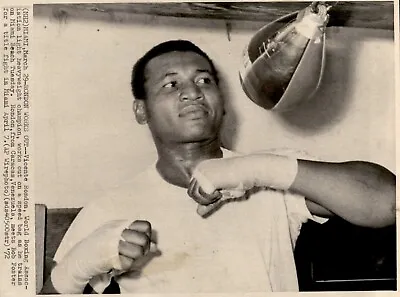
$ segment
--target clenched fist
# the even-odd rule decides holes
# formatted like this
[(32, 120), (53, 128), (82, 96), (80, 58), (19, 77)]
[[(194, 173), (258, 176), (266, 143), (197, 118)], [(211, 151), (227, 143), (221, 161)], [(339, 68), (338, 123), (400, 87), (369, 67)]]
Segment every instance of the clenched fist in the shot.
[(138, 220), (130, 224), (128, 228), (124, 229), (121, 236), (123, 240), (119, 241), (118, 251), (120, 256), (121, 266), (124, 270), (129, 270), (129, 269), (135, 261), (140, 260), (140, 258), (148, 254), (150, 250), (152, 230), (151, 225), (148, 221)]
[(94, 277), (114, 270), (119, 273), (130, 270), (135, 263), (139, 261), (150, 252), (152, 228), (150, 223), (146, 221), (135, 221), (132, 223), (126, 220), (115, 220), (106, 223), (101, 226), (75, 245), (55, 267), (52, 272), (51, 277), (54, 288), (60, 293), (72, 294), (75, 293), (82, 293), (87, 283)]

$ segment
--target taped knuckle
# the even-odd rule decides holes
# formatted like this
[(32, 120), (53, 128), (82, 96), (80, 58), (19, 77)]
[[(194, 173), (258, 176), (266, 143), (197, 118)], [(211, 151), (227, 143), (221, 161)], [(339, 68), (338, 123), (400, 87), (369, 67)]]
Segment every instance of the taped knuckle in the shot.
[(198, 193), (198, 191), (191, 193), (190, 197), (198, 203), (202, 205), (206, 205), (207, 204), (207, 200)]
[(118, 250), (119, 254), (124, 255), (126, 254), (126, 250), (128, 249), (127, 246), (127, 242), (126, 242), (122, 240), (120, 240), (118, 246)]
[(124, 241), (120, 241), (119, 244), (119, 254), (134, 259), (136, 259), (144, 255), (144, 249), (142, 246), (130, 243)]
[(197, 202), (202, 205), (208, 205), (215, 202), (221, 198), (221, 194), (219, 192), (215, 192), (211, 194), (208, 194), (201, 190), (201, 188), (199, 188), (197, 196)]
[(123, 239), (130, 243), (139, 245), (146, 246), (150, 240), (149, 234), (147, 234), (143, 232), (138, 231), (129, 229), (125, 229), (122, 234)]
[(125, 256), (120, 254), (119, 257), (121, 265), (121, 267), (124, 271), (125, 270), (129, 269), (132, 265), (134, 261), (132, 258), (128, 257)]
[(139, 246), (146, 247), (150, 242), (150, 238), (147, 234), (143, 233), (137, 233), (137, 239), (136, 244), (141, 245)]
[(140, 245), (136, 245), (134, 249), (134, 250), (138, 255), (138, 257), (140, 257), (144, 255), (145, 253), (145, 249), (144, 247)]
[(203, 188), (199, 188), (199, 194), (206, 199), (208, 203), (212, 203), (217, 201), (218, 200), (222, 197), (222, 194), (218, 191), (216, 191), (212, 192), (214, 193), (208, 194), (201, 189)]
[(124, 240), (129, 241), (130, 241), (130, 235), (132, 230), (128, 229), (124, 229), (122, 233), (121, 232), (121, 236)]
[(133, 222), (131, 230), (132, 229), (138, 231), (144, 232), (146, 233), (151, 231), (152, 227), (150, 222), (145, 220), (137, 220)]
[(211, 203), (210, 202), (210, 201), (202, 197), (199, 198), (198, 196), (196, 201), (196, 198), (195, 201), (201, 205), (205, 206)]
[(187, 193), (191, 198), (194, 192), (195, 182), (195, 181), (196, 180), (192, 180), (189, 185), (188, 190), (187, 188)]

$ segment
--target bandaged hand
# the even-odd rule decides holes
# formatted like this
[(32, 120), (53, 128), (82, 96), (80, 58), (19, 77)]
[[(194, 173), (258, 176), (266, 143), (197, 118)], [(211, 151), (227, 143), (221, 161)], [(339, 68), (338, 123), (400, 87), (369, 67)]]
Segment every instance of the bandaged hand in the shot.
[(149, 252), (151, 241), (151, 224), (146, 221), (138, 221), (116, 220), (104, 224), (88, 236), (75, 245), (55, 267), (52, 272), (51, 277), (54, 288), (60, 293), (72, 294), (77, 293), (81, 293), (92, 277), (109, 272), (113, 270), (120, 272), (130, 270), (135, 261), (139, 260)]
[(254, 187), (267, 187), (275, 189), (284, 190), (288, 190), (294, 181), (297, 174), (298, 166), (296, 159), (278, 155), (263, 153), (227, 158), (215, 159), (211, 159), (200, 162), (195, 168), (192, 175), (192, 179), (188, 189), (188, 194), (197, 202), (202, 205), (214, 203), (222, 197), (223, 191), (230, 193), (237, 196)]

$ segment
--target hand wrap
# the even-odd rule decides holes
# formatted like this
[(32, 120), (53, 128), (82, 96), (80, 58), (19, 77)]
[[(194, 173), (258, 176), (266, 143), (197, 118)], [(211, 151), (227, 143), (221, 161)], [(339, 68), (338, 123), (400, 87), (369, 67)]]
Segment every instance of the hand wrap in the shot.
[(297, 159), (285, 156), (263, 153), (259, 153), (235, 157), (216, 159), (211, 159), (203, 161), (197, 165), (193, 172), (192, 178), (195, 179), (201, 188), (205, 193), (210, 194), (219, 189), (223, 194), (222, 198), (215, 203), (207, 206), (199, 206), (198, 213), (203, 216), (210, 212), (214, 208), (221, 204), (222, 200), (243, 196), (246, 191), (254, 187), (267, 187), (280, 190), (288, 190), (294, 181), (298, 171), (298, 166)]
[(261, 187), (268, 187), (276, 189), (285, 190), (289, 189), (294, 181), (297, 174), (298, 166), (296, 159), (284, 156), (269, 154), (252, 154), (243, 156), (217, 159), (211, 159), (203, 161), (197, 165), (193, 172), (192, 178), (196, 179), (204, 192), (210, 194), (217, 189), (247, 190), (256, 186)]
[(113, 269), (120, 271), (130, 269), (124, 266), (120, 259), (118, 250), (119, 244), (123, 230), (129, 227), (132, 221), (126, 220), (115, 220), (106, 223), (75, 245), (55, 267), (51, 274), (52, 283), (55, 289), (60, 293), (72, 294), (77, 293), (82, 293), (85, 287), (92, 277), (109, 272)]

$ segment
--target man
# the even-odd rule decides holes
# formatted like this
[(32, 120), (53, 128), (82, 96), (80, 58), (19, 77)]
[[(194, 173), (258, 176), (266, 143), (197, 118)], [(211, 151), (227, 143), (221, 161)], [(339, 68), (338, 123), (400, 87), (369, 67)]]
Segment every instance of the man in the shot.
[[(176, 40), (162, 43), (147, 52), (134, 66), (132, 74), (132, 88), (135, 99), (134, 110), (137, 122), (148, 125), (158, 152), (158, 161), (133, 180), (128, 187), (102, 199), (95, 200), (81, 211), (64, 238), (55, 258), (57, 263), (43, 292), (81, 293), (88, 283), (96, 292), (101, 293), (113, 277), (119, 284), (122, 293), (213, 293), (288, 291), (298, 291), (293, 251), (301, 225), (308, 219), (318, 220), (335, 214), (355, 224), (373, 227), (382, 227), (395, 223), (395, 176), (379, 165), (363, 162), (330, 163), (316, 162), (269, 154), (256, 154), (241, 156), (222, 148), (219, 135), (224, 112), (224, 103), (219, 89), (217, 72), (210, 58), (190, 41)], [(197, 204), (218, 206), (205, 218), (196, 214)], [(234, 199), (224, 200), (226, 196)]]

